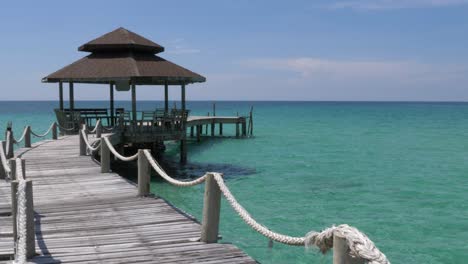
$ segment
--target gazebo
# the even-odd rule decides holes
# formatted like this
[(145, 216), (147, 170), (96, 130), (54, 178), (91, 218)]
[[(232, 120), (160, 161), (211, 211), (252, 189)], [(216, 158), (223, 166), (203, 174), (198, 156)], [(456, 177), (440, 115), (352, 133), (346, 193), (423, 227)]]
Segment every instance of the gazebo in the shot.
[[(59, 108), (55, 110), (59, 124), (63, 127), (69, 126), (78, 127), (81, 122), (91, 123), (99, 118), (108, 120), (107, 126), (118, 126), (124, 137), (131, 142), (145, 142), (171, 140), (181, 140), (181, 148), (185, 148), (185, 129), (184, 125), (187, 117), (185, 91), (186, 85), (206, 81), (205, 77), (155, 55), (164, 51), (164, 47), (133, 32), (121, 27), (89, 42), (79, 47), (78, 50), (92, 53), (87, 56), (43, 78), (41, 82), (52, 83), (58, 83), (59, 89)], [(95, 84), (109, 84), (110, 109), (83, 109), (75, 108), (74, 97), (74, 83)], [(153, 109), (149, 112), (136, 113), (136, 85), (163, 85), (165, 90), (165, 102), (164, 109)], [(131, 90), (132, 110), (128, 111), (114, 109), (114, 90), (121, 91)], [(174, 85), (181, 86), (181, 109), (177, 111), (170, 111), (168, 103), (168, 87)], [(63, 83), (69, 83), (69, 108), (64, 110), (63, 95)], [(173, 130), (176, 125), (180, 126), (178, 130)], [(181, 156), (181, 160), (185, 158)]]

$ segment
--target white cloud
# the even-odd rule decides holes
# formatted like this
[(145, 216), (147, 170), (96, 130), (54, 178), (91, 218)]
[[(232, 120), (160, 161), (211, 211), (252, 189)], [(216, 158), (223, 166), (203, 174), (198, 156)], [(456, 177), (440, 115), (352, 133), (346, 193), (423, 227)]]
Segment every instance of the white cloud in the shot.
[(192, 48), (185, 44), (185, 40), (183, 38), (179, 38), (169, 42), (169, 48), (167, 49), (167, 53), (172, 54), (177, 54), (175, 55), (184, 54), (193, 54), (202, 52), (198, 49)]
[(274, 58), (246, 60), (240, 63), (245, 66), (269, 70), (278, 70), (298, 73), (301, 79), (315, 79), (319, 78), (334, 79), (340, 79), (345, 78), (349, 80), (354, 80), (358, 79), (367, 80), (374, 80), (376, 79), (383, 80), (387, 79), (396, 80), (396, 79), (409, 81), (450, 79), (467, 76), (468, 72), (468, 67), (465, 65), (438, 65), (422, 63), (410, 61), (383, 61), (361, 60), (333, 60), (309, 57), (302, 57), (298, 58), (290, 58), (278, 59)]
[(468, 4), (468, 0), (348, 0), (344, 1), (338, 1), (333, 3), (329, 5), (330, 8), (335, 9), (341, 9), (346, 8), (362, 10), (384, 10), (393, 9), (416, 8), (429, 8), (461, 5)]

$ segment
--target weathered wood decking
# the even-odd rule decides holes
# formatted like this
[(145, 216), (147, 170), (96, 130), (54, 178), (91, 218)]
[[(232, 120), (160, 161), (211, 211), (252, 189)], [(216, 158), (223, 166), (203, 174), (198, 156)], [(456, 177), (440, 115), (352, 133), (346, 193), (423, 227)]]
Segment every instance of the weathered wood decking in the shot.
[[(200, 237), (200, 225), (193, 219), (177, 210), (159, 198), (138, 198), (136, 186), (114, 173), (100, 173), (100, 165), (88, 156), (79, 156), (78, 136), (66, 136), (54, 141), (48, 140), (37, 143), (30, 149), (20, 149), (15, 153), (26, 159), (26, 177), (33, 180), (37, 256), (30, 261), (34, 263), (214, 263), (257, 263), (235, 246), (228, 244), (208, 244), (197, 242)], [(0, 187), (0, 256), (13, 252), (13, 241), (11, 233), (12, 221), (8, 214), (10, 199), (10, 185), (1, 180)]]

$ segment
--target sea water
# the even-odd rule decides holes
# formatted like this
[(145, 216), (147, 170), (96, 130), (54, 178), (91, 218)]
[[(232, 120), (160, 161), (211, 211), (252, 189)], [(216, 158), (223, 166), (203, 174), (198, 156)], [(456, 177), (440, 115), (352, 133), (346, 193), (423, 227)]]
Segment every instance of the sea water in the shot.
[[(177, 165), (178, 155), (176, 144), (169, 144), (163, 162), (169, 172), (181, 178), (195, 178), (207, 171), (224, 172), (227, 184), (237, 199), (257, 221), (277, 232), (294, 236), (302, 236), (311, 231), (345, 223), (356, 227), (367, 234), (393, 263), (468, 263), (468, 103), (411, 103), (333, 102), (216, 102), (216, 115), (245, 115), (254, 106), (254, 137), (249, 139), (223, 138), (203, 138), (201, 142), (190, 142), (188, 146), (188, 164), (182, 168)], [(272, 248), (268, 248), (268, 240), (250, 229), (223, 199), (220, 223), (221, 242), (235, 244), (261, 263), (331, 263), (331, 255), (323, 256), (316, 251), (274, 243)], [(31, 124), (35, 133), (43, 133), (54, 119), (53, 108), (57, 107), (57, 102), (0, 102), (0, 131), (4, 131), (7, 120), (13, 122), (15, 136), (20, 137), (24, 125)], [(154, 176), (151, 191), (165, 198), (178, 207), (199, 219), (202, 215), (203, 187), (181, 188), (173, 187)], [(187, 106), (195, 114), (204, 115), (212, 110), (212, 102), (189, 102)], [(139, 109), (149, 110), (162, 107), (163, 103), (145, 101), (138, 104)], [(76, 102), (76, 107), (109, 107), (107, 102)], [(235, 126), (225, 125), (223, 134), (235, 136)], [(130, 108), (130, 102), (116, 102), (116, 107)]]

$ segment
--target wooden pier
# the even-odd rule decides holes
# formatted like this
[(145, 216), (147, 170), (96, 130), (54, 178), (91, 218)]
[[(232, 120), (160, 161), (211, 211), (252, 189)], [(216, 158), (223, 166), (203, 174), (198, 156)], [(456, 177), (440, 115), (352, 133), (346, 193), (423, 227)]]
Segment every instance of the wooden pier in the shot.
[[(26, 177), (33, 180), (34, 188), (34, 206), (35, 216), (36, 256), (30, 261), (34, 263), (74, 263), (78, 262), (97, 263), (256, 263), (253, 259), (231, 244), (210, 244), (199, 242), (201, 226), (195, 219), (175, 208), (162, 199), (155, 197), (137, 197), (137, 188), (134, 184), (114, 173), (101, 173), (100, 165), (89, 156), (80, 156), (78, 149), (78, 135), (60, 137), (58, 140), (44, 140), (28, 148), (18, 149), (15, 154), (26, 159)], [(13, 244), (10, 199), (10, 184), (0, 180), (0, 260), (13, 258)]]

